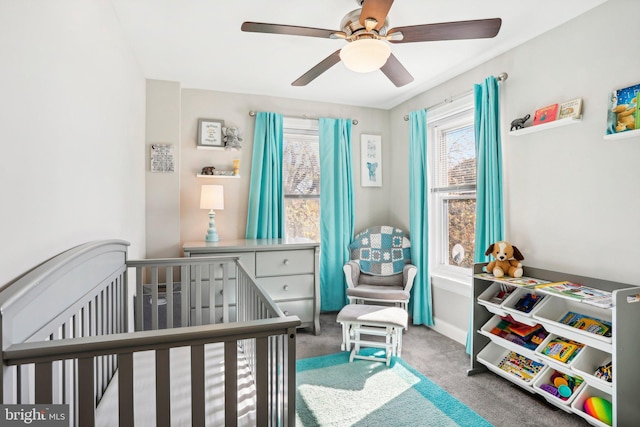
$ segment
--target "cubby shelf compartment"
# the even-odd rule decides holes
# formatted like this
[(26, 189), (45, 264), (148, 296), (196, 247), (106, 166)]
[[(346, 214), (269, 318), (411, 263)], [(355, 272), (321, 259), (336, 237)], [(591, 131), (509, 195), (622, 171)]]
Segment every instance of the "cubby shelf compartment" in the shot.
[(640, 136), (640, 129), (635, 129), (637, 130), (630, 130), (613, 134), (606, 134), (604, 137), (605, 140), (615, 140), (636, 137)]
[(526, 380), (508, 372), (500, 368), (499, 365), (503, 358), (509, 354), (511, 350), (502, 347), (494, 343), (489, 343), (477, 356), (479, 362), (486, 366), (490, 370), (495, 373), (518, 384), (530, 393), (534, 393), (532, 386), (535, 379), (544, 369), (546, 365), (541, 368), (537, 375), (530, 379)]
[(575, 374), (555, 369), (550, 366), (543, 372), (541, 372), (534, 382), (533, 386), (535, 390), (549, 402), (563, 410), (570, 413), (572, 412), (570, 405), (575, 399), (578, 394), (582, 391), (586, 384), (584, 381), (572, 391), (572, 394), (565, 400), (550, 393), (542, 388), (544, 384), (548, 384), (552, 385), (551, 377), (557, 372), (566, 375), (568, 375), (574, 378), (577, 377)]
[[(589, 423), (598, 427), (608, 427), (609, 425), (591, 416), (584, 411), (584, 402), (590, 397), (600, 397), (612, 402), (612, 394), (604, 391), (596, 389), (587, 384), (571, 403), (572, 411), (585, 419)], [(629, 424), (617, 423), (620, 427), (628, 425), (636, 425), (634, 424)]]
[(559, 127), (580, 123), (582, 122), (582, 115), (578, 118), (571, 117), (533, 126), (529, 126), (524, 128), (508, 132), (512, 136), (517, 136), (549, 129)]

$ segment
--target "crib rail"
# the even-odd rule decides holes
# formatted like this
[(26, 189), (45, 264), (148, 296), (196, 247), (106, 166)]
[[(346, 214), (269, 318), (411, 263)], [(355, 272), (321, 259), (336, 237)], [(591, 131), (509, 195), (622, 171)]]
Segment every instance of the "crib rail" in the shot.
[[(156, 413), (157, 425), (170, 425), (169, 349), (186, 346), (191, 348), (192, 404), (192, 425), (205, 425), (204, 379), (204, 344), (224, 342), (225, 352), (225, 425), (232, 426), (237, 424), (237, 376), (234, 369), (237, 365), (237, 341), (255, 340), (255, 360), (262, 362), (256, 364), (255, 380), (257, 392), (257, 419), (261, 422), (273, 419), (280, 419), (276, 424), (268, 422), (269, 425), (293, 425), (295, 417), (293, 409), (271, 404), (269, 393), (270, 379), (275, 373), (270, 370), (272, 348), (271, 344), (274, 340), (295, 357), (295, 328), (301, 323), (295, 316), (222, 325), (209, 325), (91, 337), (74, 338), (34, 343), (15, 344), (6, 349), (3, 356), (5, 364), (19, 366), (29, 364), (35, 364), (35, 404), (46, 403), (56, 403), (52, 391), (52, 375), (54, 364), (62, 360), (72, 360), (77, 364), (78, 378), (77, 426), (95, 426), (95, 407), (92, 395), (95, 373), (95, 361), (102, 356), (117, 355), (119, 368), (118, 372), (119, 422), (121, 426), (134, 425), (133, 388), (133, 354), (140, 351), (154, 350), (156, 362)], [(287, 369), (286, 365), (277, 369)]]
[[(155, 357), (156, 393), (156, 418), (158, 426), (170, 424), (170, 349), (189, 348), (191, 371), (191, 409), (192, 425), (205, 425), (204, 369), (204, 345), (224, 346), (224, 409), (225, 425), (236, 426), (239, 412), (238, 357), (246, 358), (255, 387), (256, 419), (259, 425), (293, 425), (295, 421), (295, 352), (297, 317), (286, 317), (235, 257), (186, 258), (130, 261), (126, 259), (127, 241), (111, 240), (90, 243), (74, 248), (45, 262), (0, 292), (0, 320), (3, 364), (0, 395), (4, 404), (64, 403), (70, 406), (71, 425), (94, 426), (96, 410), (106, 388), (117, 382), (119, 425), (133, 425), (133, 415), (136, 411), (133, 401), (134, 354), (151, 350)], [(130, 332), (128, 277), (135, 277), (134, 321), (135, 332)]]

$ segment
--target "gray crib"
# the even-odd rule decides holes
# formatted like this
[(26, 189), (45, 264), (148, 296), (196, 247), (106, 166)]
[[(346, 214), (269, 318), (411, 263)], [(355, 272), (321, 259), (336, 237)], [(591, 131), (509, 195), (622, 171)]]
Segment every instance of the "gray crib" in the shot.
[[(3, 364), (0, 396), (4, 404), (69, 404), (70, 425), (84, 426), (105, 425), (135, 426), (142, 425), (295, 425), (295, 358), (297, 317), (284, 315), (235, 257), (182, 258), (132, 261), (127, 259), (127, 241), (109, 240), (88, 243), (71, 249), (43, 263), (0, 291), (0, 325)], [(135, 286), (128, 286), (130, 277)]]

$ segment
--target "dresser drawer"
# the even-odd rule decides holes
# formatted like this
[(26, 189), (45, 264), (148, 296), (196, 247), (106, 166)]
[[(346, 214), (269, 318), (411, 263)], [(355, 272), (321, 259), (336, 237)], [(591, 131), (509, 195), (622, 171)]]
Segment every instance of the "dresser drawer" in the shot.
[(314, 318), (314, 311), (313, 306), (314, 302), (311, 298), (307, 300), (291, 301), (277, 303), (277, 305), (285, 314), (290, 316), (293, 315), (298, 316), (302, 323), (308, 322), (312, 322)]
[(313, 273), (315, 264), (315, 251), (310, 249), (308, 250), (289, 250), (261, 252), (256, 252), (256, 277), (272, 276), (291, 275), (309, 273)]
[[(255, 270), (255, 254), (252, 252), (248, 253), (220, 253), (202, 254), (198, 253), (191, 256), (195, 258), (198, 257), (206, 257), (227, 256), (238, 257), (240, 261), (250, 274), (254, 274)], [(222, 269), (219, 265), (215, 267), (215, 278), (222, 278)], [(236, 270), (234, 266), (230, 264), (228, 268), (230, 277), (235, 278), (236, 274)], [(202, 270), (202, 279), (209, 279), (209, 273), (208, 269), (204, 268)]]
[(278, 276), (272, 277), (258, 278), (257, 281), (260, 286), (264, 288), (268, 295), (275, 301), (287, 299), (310, 298), (314, 298), (314, 275), (308, 274), (306, 275)]

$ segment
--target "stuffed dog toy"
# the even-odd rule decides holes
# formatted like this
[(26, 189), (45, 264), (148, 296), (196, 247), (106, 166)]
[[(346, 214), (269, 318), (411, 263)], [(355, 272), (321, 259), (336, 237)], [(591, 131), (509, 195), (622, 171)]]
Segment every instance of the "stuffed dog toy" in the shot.
[(492, 255), (495, 259), (486, 266), (486, 271), (493, 274), (497, 279), (506, 275), (516, 278), (522, 277), (523, 273), (522, 264), (519, 262), (525, 258), (516, 247), (505, 241), (501, 241), (493, 243), (489, 246), (484, 255)]

